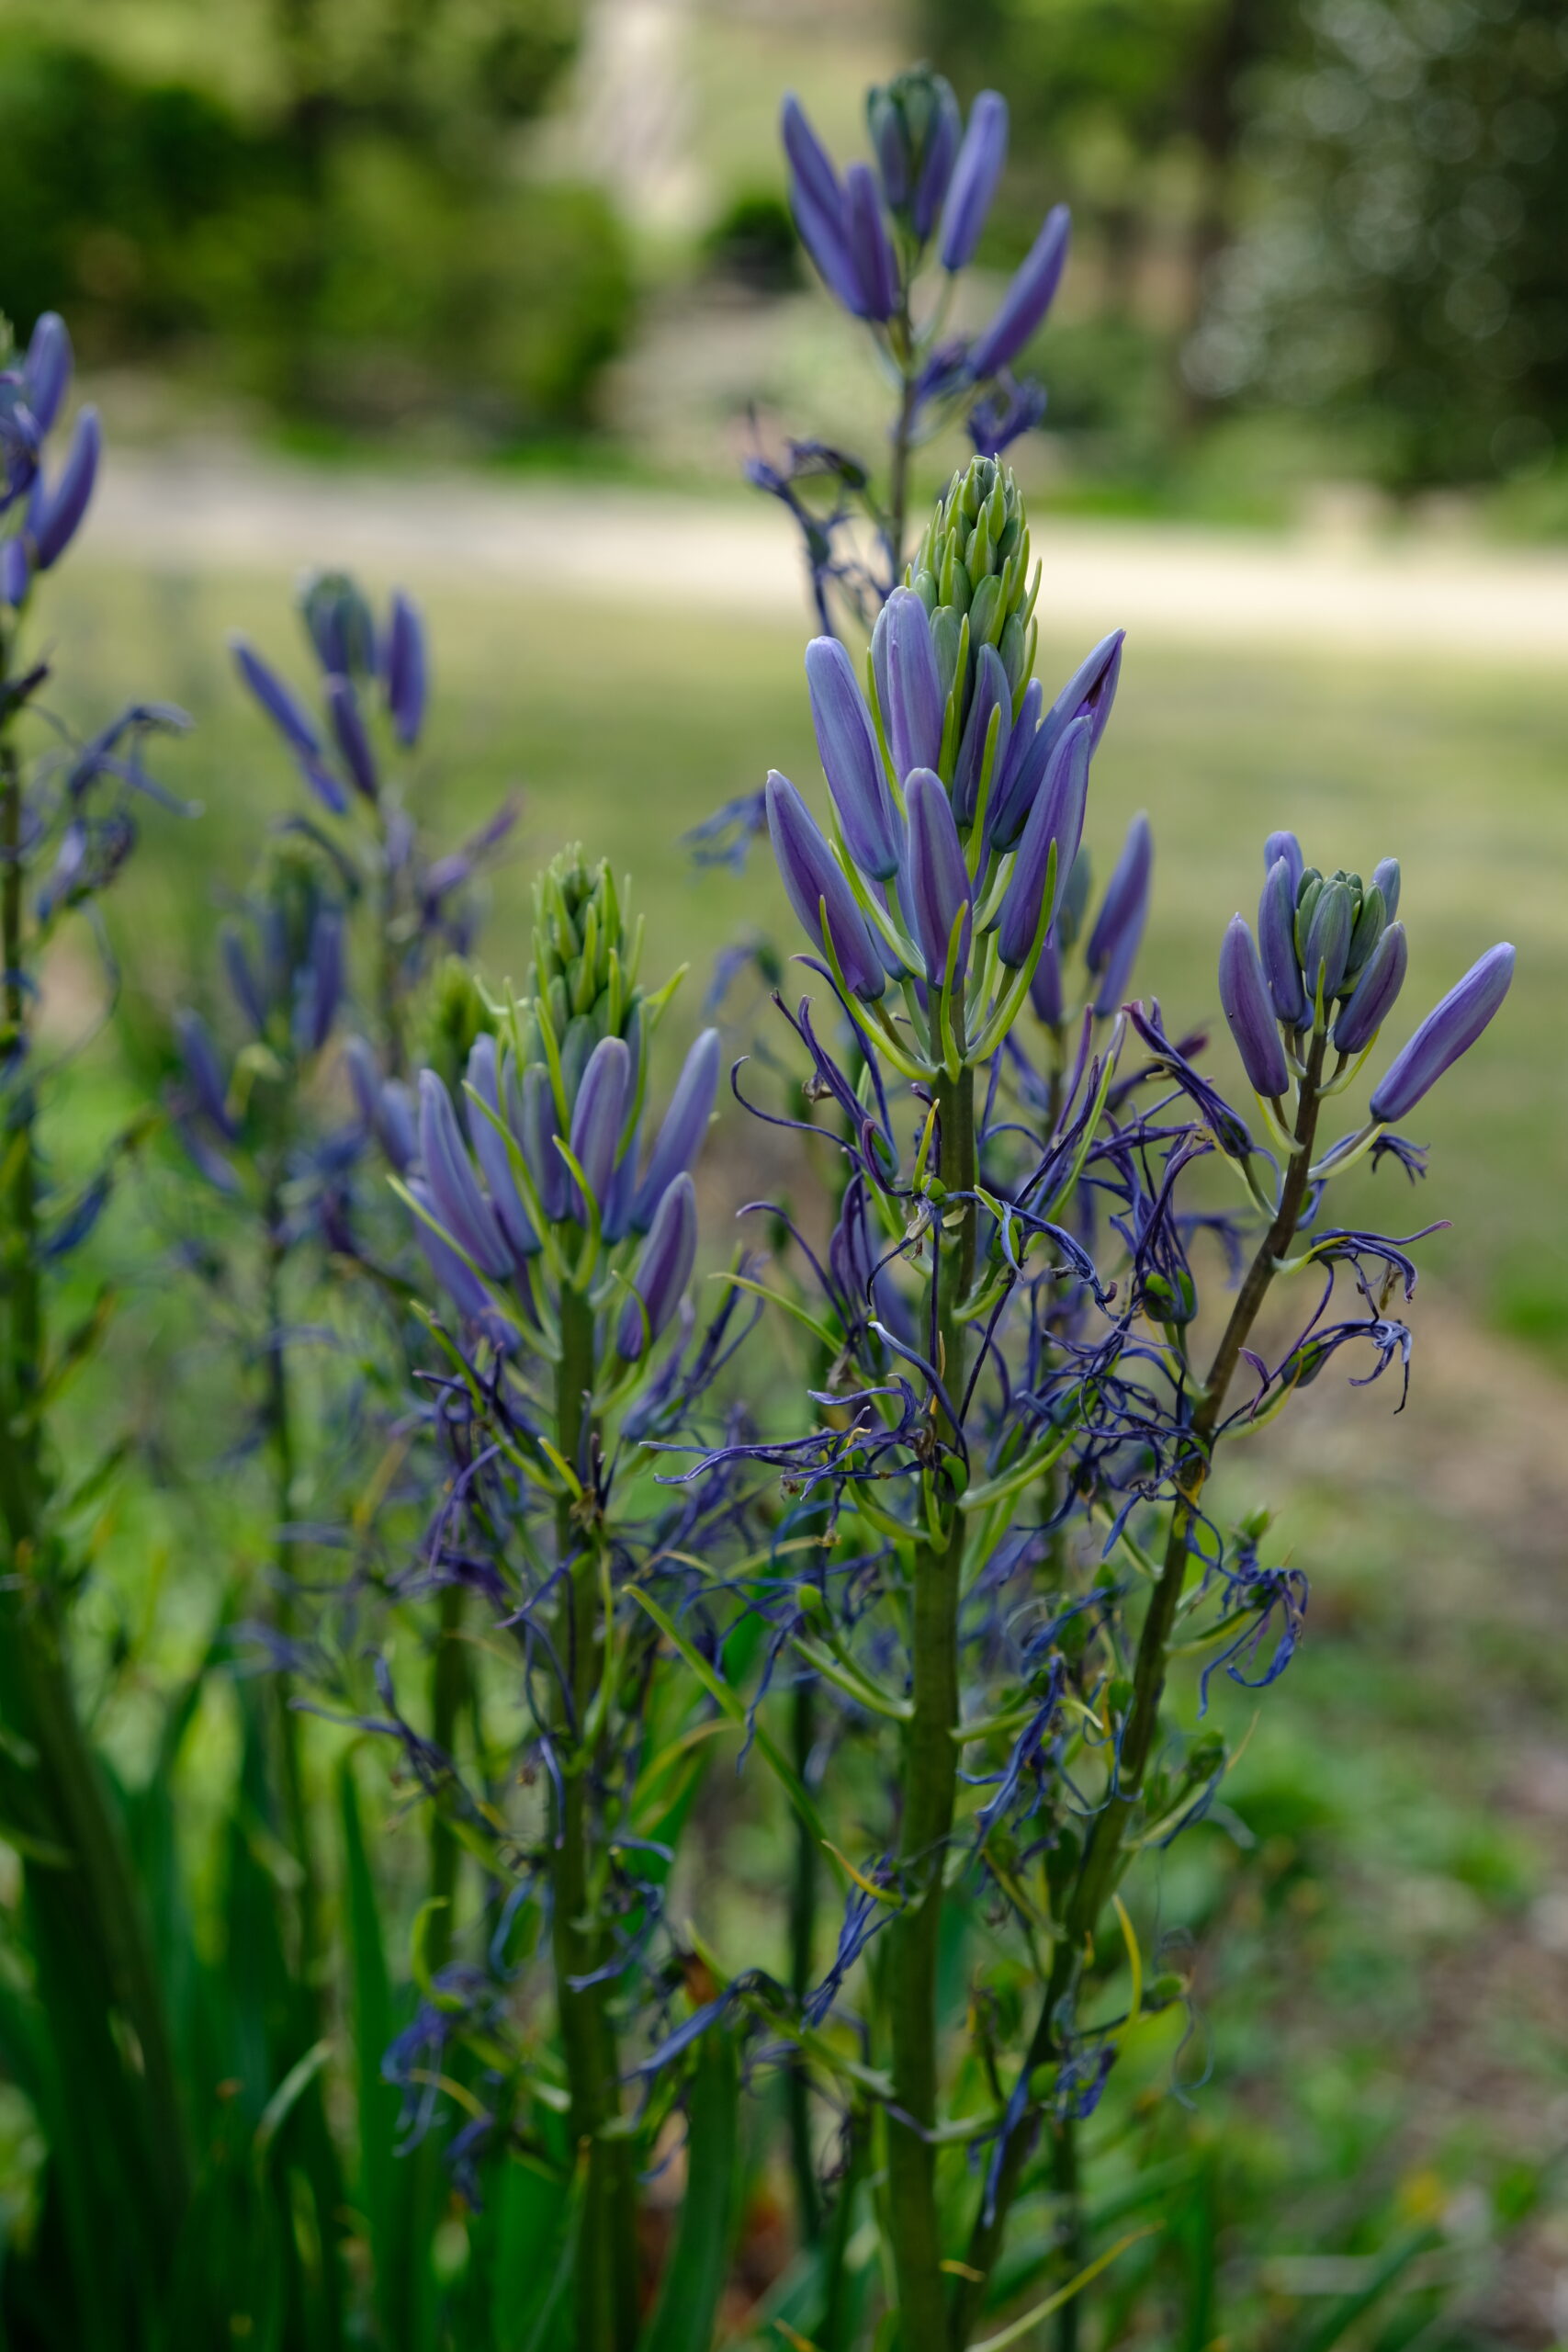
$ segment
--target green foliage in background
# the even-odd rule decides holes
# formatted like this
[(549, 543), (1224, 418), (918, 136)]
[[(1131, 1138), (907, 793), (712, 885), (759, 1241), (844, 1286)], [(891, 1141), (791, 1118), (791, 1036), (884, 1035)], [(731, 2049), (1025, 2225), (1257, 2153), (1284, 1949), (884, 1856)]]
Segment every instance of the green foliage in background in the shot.
[(1201, 428), (1223, 417), (1267, 413), (1292, 424), (1321, 470), (1367, 473), (1398, 491), (1542, 474), (1568, 433), (1568, 266), (1561, 228), (1568, 185), (1568, 33), (1551, 0), (919, 0), (922, 38), (962, 89), (987, 83), (1010, 93), (1017, 250), (1043, 198), (1067, 198), (1091, 253), (1095, 288), (1088, 318), (1052, 327), (1052, 413), (1101, 466), (1156, 476)]
[(340, 10), (302, 5), (277, 12), (266, 80), (244, 105), (193, 73), (154, 74), (122, 62), (105, 43), (65, 38), (26, 20), (0, 25), (0, 208), (9, 226), (0, 261), (0, 308), (17, 319), (67, 307), (89, 361), (174, 364), (295, 413), (371, 427), (431, 413), (458, 418), (497, 440), (577, 429), (590, 417), (594, 376), (624, 335), (631, 289), (622, 234), (595, 190), (527, 177), (520, 142), (571, 54), (575, 28), (569, 11), (475, 2), (462, 8)]

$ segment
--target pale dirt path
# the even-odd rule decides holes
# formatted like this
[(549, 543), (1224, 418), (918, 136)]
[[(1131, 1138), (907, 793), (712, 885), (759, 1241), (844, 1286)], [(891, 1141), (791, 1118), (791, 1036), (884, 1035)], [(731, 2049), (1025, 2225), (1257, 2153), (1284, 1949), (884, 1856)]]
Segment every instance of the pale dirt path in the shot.
[[(89, 543), (102, 557), (162, 570), (284, 569), (326, 562), (364, 569), (377, 580), (502, 582), (520, 589), (601, 599), (657, 600), (762, 617), (798, 618), (803, 611), (800, 560), (785, 517), (773, 506), (609, 487), (500, 481), (460, 472), (379, 476), (324, 469), (250, 453), (117, 451), (107, 465), (91, 519)], [(1373, 542), (1322, 537), (1269, 538), (1177, 527), (1045, 520), (1034, 536), (1046, 564), (1039, 611), (1046, 633), (1077, 637), (1123, 624), (1145, 639), (1514, 663), (1568, 672), (1568, 552), (1502, 552), (1413, 541)]]

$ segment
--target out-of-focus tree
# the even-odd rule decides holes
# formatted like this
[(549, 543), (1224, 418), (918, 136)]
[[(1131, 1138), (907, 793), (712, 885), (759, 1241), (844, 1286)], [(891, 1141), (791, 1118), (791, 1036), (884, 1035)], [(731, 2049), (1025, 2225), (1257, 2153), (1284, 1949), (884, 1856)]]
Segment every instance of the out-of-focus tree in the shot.
[[(1183, 427), (1224, 411), (1268, 406), (1309, 419), (1347, 469), (1371, 469), (1396, 486), (1483, 479), (1548, 464), (1568, 418), (1568, 21), (1558, 0), (919, 0), (921, 35), (962, 91), (987, 82), (1011, 93), (1014, 131), (1010, 174), (1027, 220), (1044, 191), (1071, 200), (1088, 251), (1096, 316), (1066, 343), (1065, 423), (1096, 424), (1141, 381), (1146, 445), (1169, 447)], [(1087, 366), (1108, 379), (1099, 400), (1079, 378)]]
[(1302, 10), (1295, 51), (1255, 78), (1243, 151), (1258, 189), (1251, 224), (1212, 272), (1203, 320), (1186, 354), (1186, 369), (1204, 394), (1315, 411), (1342, 438), (1348, 456), (1401, 487), (1544, 470), (1568, 427), (1568, 21), (1558, 0), (1314, 0)]
[(577, 9), (565, 0), (268, 0), (265, 12), (241, 10), (247, 74), (220, 83), (196, 9), (164, 11), (161, 74), (72, 17), (57, 30), (24, 6), (0, 9), (0, 307), (26, 324), (44, 307), (69, 308), (88, 360), (199, 357), (243, 389), (288, 409), (365, 423), (436, 410), (466, 416), (500, 434), (568, 428), (583, 419), (593, 375), (621, 336), (630, 295), (623, 238), (599, 192), (530, 178), (519, 143), (574, 52)]

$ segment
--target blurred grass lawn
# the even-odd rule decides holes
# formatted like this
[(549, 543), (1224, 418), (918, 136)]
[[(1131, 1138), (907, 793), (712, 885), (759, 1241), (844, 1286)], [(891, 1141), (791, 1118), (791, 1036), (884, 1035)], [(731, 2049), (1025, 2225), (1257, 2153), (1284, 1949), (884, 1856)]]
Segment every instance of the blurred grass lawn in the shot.
[[(1364, 1180), (1350, 1205), (1393, 1232), (1447, 1216), (1454, 1227), (1424, 1246), (1421, 1261), (1482, 1315), (1568, 1360), (1568, 1239), (1560, 1208), (1568, 1170), (1568, 1095), (1560, 1018), (1568, 981), (1568, 677), (1356, 659), (1268, 657), (1133, 645), (1096, 775), (1089, 837), (1102, 874), (1133, 810), (1149, 809), (1158, 842), (1154, 919), (1140, 973), (1158, 978), (1172, 1027), (1214, 1018), (1214, 954), (1224, 919), (1256, 900), (1264, 834), (1288, 824), (1324, 867), (1401, 857), (1412, 970), (1385, 1051), (1494, 939), (1512, 937), (1521, 952), (1514, 994), (1486, 1042), (1406, 1123), (1433, 1149), (1431, 1179), (1409, 1200), (1396, 1173)], [(610, 609), (548, 595), (440, 590), (426, 597), (434, 639), (434, 699), (419, 796), (438, 842), (454, 842), (513, 786), (526, 796), (519, 849), (498, 880), (482, 958), (492, 977), (525, 977), (527, 885), (536, 865), (570, 838), (630, 870), (649, 922), (648, 974), (689, 959), (688, 1023), (716, 951), (749, 929), (790, 942), (793, 929), (763, 851), (744, 876), (692, 873), (680, 834), (776, 763), (823, 799), (806, 709), (798, 629), (701, 610)], [(223, 636), (239, 627), (298, 675), (306, 666), (285, 580), (127, 574), (84, 563), (51, 615), (70, 675), (93, 681), (92, 718), (123, 695), (158, 694), (184, 701), (199, 723), (163, 769), (208, 809), (190, 828), (151, 820), (158, 840), (133, 865), (113, 913), (135, 994), (165, 1001), (198, 983), (220, 896), (242, 886), (265, 819), (295, 791), (289, 763), (230, 673)], [(1066, 673), (1081, 647), (1047, 644), (1039, 665), (1046, 680)], [(1224, 1031), (1213, 1062), (1235, 1074)]]

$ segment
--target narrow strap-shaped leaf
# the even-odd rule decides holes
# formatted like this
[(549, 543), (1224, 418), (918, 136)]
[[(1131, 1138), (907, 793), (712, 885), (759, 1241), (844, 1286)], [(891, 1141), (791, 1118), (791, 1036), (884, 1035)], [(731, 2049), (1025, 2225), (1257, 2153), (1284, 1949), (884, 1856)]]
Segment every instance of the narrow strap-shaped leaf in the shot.
[(739, 2134), (739, 2073), (737, 2040), (722, 2022), (703, 2036), (688, 2104), (687, 2182), (675, 2244), (650, 2320), (639, 2341), (638, 2352), (708, 2352), (728, 2263), (736, 2201)]

